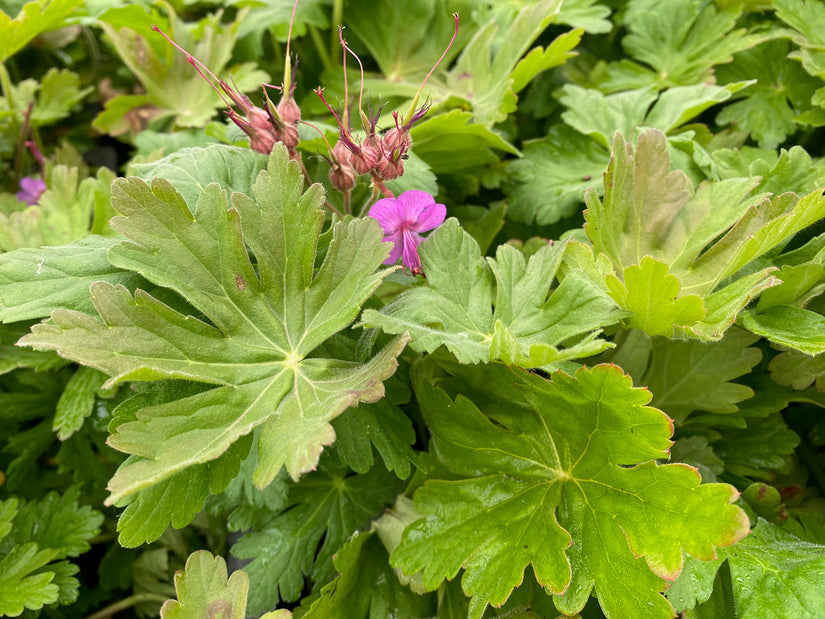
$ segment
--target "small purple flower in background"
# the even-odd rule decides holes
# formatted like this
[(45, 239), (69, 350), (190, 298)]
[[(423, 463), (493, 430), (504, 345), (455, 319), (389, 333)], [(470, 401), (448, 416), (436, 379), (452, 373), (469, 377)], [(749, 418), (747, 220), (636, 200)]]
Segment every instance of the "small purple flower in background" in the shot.
[(403, 266), (408, 269), (415, 275), (422, 273), (420, 259), (416, 248), (422, 239), (421, 233), (434, 229), (444, 221), (446, 214), (446, 207), (442, 204), (437, 204), (431, 194), (418, 190), (411, 190), (403, 193), (396, 198), (384, 198), (377, 201), (369, 211), (369, 215), (378, 221), (384, 232), (384, 242), (393, 242), (394, 246), (384, 264), (394, 264), (401, 256)]
[(20, 191), (15, 194), (16, 198), (31, 206), (37, 204), (42, 194), (46, 189), (46, 183), (41, 179), (30, 177), (23, 177), (20, 181)]

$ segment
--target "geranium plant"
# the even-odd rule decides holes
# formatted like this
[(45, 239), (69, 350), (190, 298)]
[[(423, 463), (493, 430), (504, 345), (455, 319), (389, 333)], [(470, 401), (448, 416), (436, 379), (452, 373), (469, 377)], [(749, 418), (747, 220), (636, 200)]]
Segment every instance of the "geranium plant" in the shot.
[(825, 7), (816, 1), (519, 0), (514, 2), (317, 0), (156, 4), (37, 0), (0, 3), (0, 418), (0, 616), (360, 618), (395, 617), (819, 617), (825, 607), (825, 227)]

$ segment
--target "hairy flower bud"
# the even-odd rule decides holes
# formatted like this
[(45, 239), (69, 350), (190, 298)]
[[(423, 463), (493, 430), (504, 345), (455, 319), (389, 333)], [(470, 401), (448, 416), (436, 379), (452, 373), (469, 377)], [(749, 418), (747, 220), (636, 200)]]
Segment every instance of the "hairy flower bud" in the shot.
[(381, 142), (377, 135), (373, 134), (365, 139), (358, 153), (353, 153), (352, 158), (352, 163), (356, 171), (360, 174), (367, 173), (374, 169), (383, 156), (381, 148)]
[(404, 167), (403, 160), (391, 161), (385, 157), (379, 161), (375, 169), (376, 175), (382, 180), (392, 180), (401, 176), (404, 174)]
[(334, 163), (330, 171), (330, 179), (333, 186), (336, 190), (343, 192), (351, 191), (355, 187), (358, 176), (354, 168), (350, 164)]

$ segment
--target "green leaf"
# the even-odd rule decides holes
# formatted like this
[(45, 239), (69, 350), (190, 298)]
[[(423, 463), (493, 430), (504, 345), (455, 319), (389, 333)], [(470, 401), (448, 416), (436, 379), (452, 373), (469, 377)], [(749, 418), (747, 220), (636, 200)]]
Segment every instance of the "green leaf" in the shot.
[(792, 456), (800, 440), (798, 435), (787, 427), (780, 414), (776, 413), (764, 418), (748, 418), (746, 428), (736, 428), (726, 429), (721, 432), (721, 439), (712, 444), (718, 456), (724, 460), (726, 471), (733, 473), (758, 479), (771, 480), (776, 473), (788, 473), (792, 464)]
[(577, 44), (582, 31), (576, 31), (563, 35), (544, 50), (538, 49), (519, 62), (530, 46), (555, 18), (562, 4), (561, 0), (540, 0), (519, 10), (509, 24), (503, 24), (494, 19), (478, 30), (467, 44), (454, 66), (446, 76), (448, 90), (472, 105), (474, 121), (480, 125), (489, 126), (504, 121), (509, 113), (515, 111), (518, 87), (523, 87), (539, 72), (562, 63), (570, 56), (568, 51)]
[(78, 572), (77, 567), (60, 559), (77, 556), (91, 549), (88, 540), (99, 533), (103, 516), (88, 506), (78, 506), (79, 490), (73, 486), (62, 497), (53, 491), (40, 500), (20, 503), (15, 497), (0, 502), (0, 573), (4, 574), (0, 582), (0, 614), (18, 617), (25, 609), (38, 610), (47, 604), (67, 604), (76, 600), (79, 583), (73, 576)]
[(797, 390), (805, 389), (816, 381), (816, 387), (818, 391), (825, 391), (825, 355), (811, 356), (801, 352), (791, 350), (781, 353), (772, 359), (769, 366), (771, 378), (780, 385), (791, 386)]
[(183, 148), (153, 163), (133, 164), (129, 172), (149, 184), (156, 178), (161, 178), (170, 182), (183, 197), (190, 209), (194, 212), (199, 197), (210, 183), (217, 183), (225, 190), (251, 195), (253, 186), (260, 172), (267, 168), (267, 157), (250, 149), (218, 144), (213, 144), (205, 147)]
[(791, 305), (774, 305), (758, 313), (747, 311), (742, 314), (740, 318), (742, 326), (755, 334), (760, 335), (776, 344), (798, 350), (809, 355), (815, 355), (825, 352), (825, 317), (815, 312)]
[(388, 563), (388, 555), (377, 535), (372, 531), (357, 534), (338, 551), (333, 560), (338, 576), (321, 590), (319, 598), (314, 601), (304, 617), (308, 619), (371, 619), (375, 617), (403, 617), (412, 619), (436, 616), (433, 596), (418, 595), (402, 585)]
[(58, 439), (64, 441), (82, 427), (84, 421), (92, 412), (96, 393), (106, 380), (106, 375), (91, 368), (85, 367), (80, 367), (68, 382), (56, 408), (52, 429), (57, 432)]
[(690, 327), (705, 317), (705, 309), (701, 297), (694, 295), (680, 296), (680, 284), (678, 278), (669, 273), (667, 265), (660, 262), (649, 256), (645, 256), (638, 265), (632, 265), (625, 268), (622, 275), (622, 280), (612, 274), (606, 275), (605, 282), (611, 296), (619, 306), (633, 312), (632, 317), (626, 321), (629, 327), (639, 328), (651, 335), (661, 335), (672, 338), (675, 326)]
[(52, 0), (48, 2), (41, 0), (35, 0), (25, 4), (19, 14), (14, 19), (0, 10), (0, 62), (4, 62), (15, 53), (21, 49), (40, 33), (58, 29), (66, 25), (66, 18), (72, 14), (82, 3), (77, 0)]
[(563, 125), (553, 126), (545, 138), (526, 143), (523, 152), (523, 158), (514, 160), (507, 165), (508, 191), (511, 200), (509, 214), (518, 221), (531, 223), (535, 220), (538, 225), (550, 224), (573, 214), (576, 208), (583, 200), (586, 189), (593, 187), (599, 194), (603, 193), (602, 174), (609, 161), (609, 154), (593, 141)]
[(351, 408), (333, 421), (336, 437), (336, 450), (342, 462), (358, 473), (364, 474), (374, 465), (373, 444), (381, 457), (384, 464), (388, 470), (395, 472), (400, 479), (408, 478), (411, 470), (410, 465), (416, 456), (411, 446), (417, 438), (411, 420), (398, 407), (391, 404), (385, 398), (372, 404), (364, 404)]
[[(596, 251), (607, 255), (618, 273), (626, 272), (631, 265), (640, 265), (640, 285), (635, 293), (625, 293), (613, 279), (614, 299), (624, 298), (642, 309), (649, 308), (651, 299), (666, 296), (661, 292), (646, 292), (643, 283), (668, 280), (669, 296), (695, 299), (688, 318), (680, 329), (684, 334), (701, 339), (718, 339), (749, 300), (775, 281), (768, 280), (772, 268), (759, 264), (736, 277), (738, 271), (803, 229), (825, 216), (825, 199), (818, 190), (802, 198), (789, 192), (770, 199), (761, 194), (751, 195), (758, 179), (738, 178), (702, 183), (694, 192), (683, 172), (669, 171), (666, 137), (660, 131), (644, 131), (638, 138), (636, 153), (617, 133), (610, 165), (605, 175), (606, 193), (602, 202), (591, 189), (586, 195), (585, 230)], [(653, 316), (659, 334), (666, 328), (665, 321)], [(699, 316), (697, 298), (704, 303), (706, 316)], [(646, 259), (648, 269), (641, 268)]]
[(777, 40), (767, 42), (736, 55), (733, 63), (716, 68), (717, 79), (722, 83), (756, 78), (756, 82), (743, 91), (744, 98), (725, 107), (717, 116), (716, 120), (719, 125), (734, 124), (737, 129), (748, 132), (764, 148), (775, 148), (798, 129), (798, 125), (794, 121), (799, 112), (810, 109), (813, 92), (821, 83), (811, 77), (797, 64), (786, 59), (791, 46), (788, 41)]
[(450, 112), (431, 117), (413, 127), (410, 134), (413, 141), (413, 152), (431, 167), (435, 173), (456, 173), (497, 161), (499, 157), (492, 149), (518, 154), (518, 150), (490, 129), (480, 124), (470, 123), (473, 114), (459, 110), (451, 110)]
[(202, 127), (213, 117), (217, 109), (223, 105), (221, 99), (185, 58), (159, 35), (151, 31), (151, 25), (156, 24), (216, 75), (225, 74), (225, 80), (242, 93), (250, 91), (269, 81), (267, 73), (254, 69), (252, 64), (228, 66), (238, 36), (238, 28), (244, 16), (241, 12), (231, 24), (220, 24), (221, 12), (211, 15), (194, 24), (187, 24), (177, 18), (170, 4), (163, 7), (169, 14), (168, 19), (154, 11), (150, 13), (140, 5), (132, 4), (126, 6), (112, 8), (99, 17), (99, 24), (122, 60), (145, 88), (146, 96), (127, 95), (116, 97), (108, 103), (109, 115), (98, 117), (93, 125), (99, 130), (116, 134), (130, 127), (117, 126), (123, 115), (132, 109), (148, 105), (158, 108), (154, 115), (174, 117), (176, 125), (184, 127)]
[(758, 348), (750, 347), (759, 338), (739, 329), (731, 329), (719, 342), (678, 341), (654, 340), (649, 366), (642, 379), (635, 382), (648, 386), (653, 395), (653, 404), (662, 410), (679, 423), (684, 422), (691, 412), (700, 410), (723, 414), (735, 413), (738, 409), (736, 403), (754, 396), (754, 391), (749, 387), (731, 382), (735, 378), (745, 375), (762, 359), (762, 353)]
[[(133, 420), (117, 426), (108, 444), (134, 456), (119, 470), (110, 483), (109, 504), (122, 504), (130, 496), (196, 465), (208, 463), (224, 453), (236, 440), (262, 425), (255, 482), (264, 488), (284, 465), (294, 478), (315, 467), (323, 447), (335, 441), (330, 421), (354, 403), (381, 399), (384, 379), (393, 373), (407, 338), (398, 337), (366, 363), (310, 356), (324, 341), (348, 326), (387, 271), (376, 273), (388, 250), (377, 222), (371, 218), (335, 224), (323, 263), (315, 270), (316, 247), (324, 216), (322, 191), (315, 185), (302, 195), (303, 178), (299, 167), (280, 145), (273, 150), (268, 171), (260, 173), (253, 190), (256, 199), (233, 193), (231, 209), (220, 186), (211, 184), (201, 196), (194, 215), (168, 182), (156, 178), (151, 189), (138, 179), (118, 180), (113, 190), (113, 203), (122, 215), (111, 224), (130, 240), (109, 250), (110, 261), (121, 268), (136, 271), (150, 281), (185, 298), (208, 322), (177, 311), (138, 289), (133, 296), (123, 288), (103, 283), (92, 284), (92, 299), (101, 318), (61, 309), (52, 313), (53, 324), (38, 325), (23, 343), (40, 348), (59, 350), (62, 355), (111, 375), (109, 385), (128, 380), (155, 380), (178, 378), (211, 386), (200, 393), (145, 409)], [(246, 246), (254, 252), (257, 264), (254, 269)]]
[(235, 570), (228, 579), (226, 563), (222, 557), (213, 555), (203, 549), (188, 556), (184, 572), (176, 572), (174, 580), (178, 600), (167, 600), (161, 608), (160, 616), (164, 619), (184, 619), (191, 617), (219, 616), (225, 619), (243, 619), (246, 615), (246, 601), (249, 585), (248, 577), (243, 570)]
[(51, 124), (69, 115), (73, 107), (92, 91), (92, 87), (80, 89), (80, 76), (66, 69), (60, 70), (52, 68), (41, 79), (40, 92), (31, 114), (31, 123), (35, 126), (39, 126)]
[(62, 246), (37, 249), (24, 248), (0, 254), (0, 321), (9, 322), (46, 317), (55, 309), (62, 308), (88, 312), (93, 310), (89, 289), (91, 282), (103, 281), (133, 289), (143, 280), (136, 274), (113, 267), (107, 257), (107, 250), (120, 240), (93, 236), (88, 236), (80, 240)]
[[(499, 245), (495, 258), (483, 258), (475, 241), (451, 219), (419, 247), (428, 286), (410, 289), (380, 311), (366, 309), (362, 318), (365, 325), (395, 334), (409, 332), (412, 348), (430, 353), (443, 344), (464, 364), (499, 360), (524, 367), (541, 367), (567, 359), (596, 354), (609, 345), (596, 339), (600, 327), (616, 322), (620, 316), (605, 293), (578, 272), (569, 273), (555, 290), (550, 290), (564, 250), (564, 244), (546, 245), (527, 260), (521, 252), (509, 245)], [(572, 342), (565, 351), (560, 345), (566, 342)]]
[(304, 588), (306, 575), (317, 585), (326, 584), (334, 575), (332, 558), (348, 538), (358, 529), (365, 526), (384, 506), (392, 501), (401, 487), (398, 479), (380, 466), (363, 475), (347, 475), (346, 469), (325, 467), (291, 487), (287, 507), (261, 530), (248, 533), (232, 547), (232, 555), (242, 559), (252, 559), (245, 569), (249, 575), (252, 585), (249, 601), (249, 614), (257, 614), (268, 608), (274, 608), (279, 600), (292, 601), (299, 599)]
[(431, 590), (463, 568), (462, 587), (472, 597), (469, 616), (480, 617), (487, 604), (501, 605), (523, 578), (524, 567), (531, 565), (539, 583), (554, 594), (558, 608), (569, 615), (581, 611), (593, 587), (606, 616), (670, 617), (674, 611), (658, 592), (681, 571), (683, 550), (706, 561), (715, 557), (715, 547), (731, 545), (748, 532), (747, 516), (730, 503), (737, 494), (729, 485), (702, 484), (696, 471), (681, 464), (659, 465), (653, 461), (667, 456), (672, 428), (666, 415), (645, 405), (651, 397), (645, 390), (635, 389), (617, 367), (603, 365), (577, 371), (575, 378), (557, 371), (549, 381), (521, 370), (492, 365), (465, 367), (444, 365), (455, 378), (442, 381), (449, 393), (474, 394), (472, 401), (462, 394), (453, 398), (418, 375), (414, 385), (439, 458), (458, 478), (450, 481), (429, 480), (414, 494), (415, 506), (425, 517), (408, 527), (390, 562), (410, 574), (423, 570), (423, 584)]
[(590, 34), (601, 34), (611, 32), (612, 24), (607, 18), (610, 14), (610, 8), (601, 4), (597, 4), (597, 0), (568, 0), (563, 3), (556, 21), (581, 29)]
[(825, 547), (803, 541), (779, 527), (760, 519), (750, 535), (733, 548), (719, 550), (720, 559), (707, 563), (700, 563), (688, 558), (682, 575), (668, 592), (668, 597), (678, 611), (692, 608), (695, 604), (708, 599), (711, 594), (713, 577), (719, 565), (726, 558), (730, 566), (731, 581), (736, 603), (737, 616), (743, 619), (757, 619), (765, 616), (766, 608), (779, 617), (817, 618), (821, 608), (822, 594), (818, 576), (825, 567)]
[(675, 462), (683, 462), (697, 468), (704, 482), (715, 482), (717, 476), (724, 472), (724, 462), (716, 455), (707, 438), (703, 436), (696, 435), (678, 439), (671, 449), (671, 459)]
[(733, 29), (743, 8), (735, 5), (718, 10), (714, 4), (687, 0), (672, 0), (665, 4), (639, 2), (625, 15), (625, 25), (629, 33), (621, 42), (625, 52), (637, 61), (625, 59), (607, 66), (604, 79), (598, 84), (602, 90), (616, 91), (653, 85), (659, 88), (712, 82), (712, 72), (715, 65), (730, 62), (734, 54), (753, 47), (766, 39), (766, 35), (748, 34), (745, 29)]

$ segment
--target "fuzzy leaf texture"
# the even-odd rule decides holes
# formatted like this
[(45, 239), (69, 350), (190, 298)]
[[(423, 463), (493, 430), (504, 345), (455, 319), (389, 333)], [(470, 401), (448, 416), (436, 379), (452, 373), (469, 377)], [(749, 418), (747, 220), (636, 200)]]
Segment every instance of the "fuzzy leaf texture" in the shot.
[[(201, 194), (195, 215), (169, 183), (157, 178), (151, 188), (137, 178), (119, 180), (113, 190), (113, 204), (121, 215), (111, 225), (130, 240), (109, 250), (109, 260), (120, 268), (135, 271), (158, 286), (167, 288), (192, 304), (183, 314), (139, 289), (132, 295), (122, 286), (94, 283), (91, 293), (99, 318), (66, 309), (52, 313), (53, 324), (38, 325), (22, 342), (33, 347), (57, 350), (62, 355), (111, 375), (108, 385), (130, 380), (182, 379), (204, 384), (204, 389), (150, 405), (118, 420), (108, 444), (131, 455), (109, 483), (109, 504), (124, 505), (139, 491), (170, 480), (189, 467), (214, 461), (239, 439), (261, 425), (255, 483), (263, 489), (284, 465), (294, 479), (315, 467), (323, 447), (336, 440), (330, 421), (352, 404), (380, 399), (384, 391), (382, 381), (392, 374), (407, 339), (399, 336), (365, 363), (312, 355), (317, 348), (351, 323), (386, 271), (376, 272), (388, 252), (376, 221), (369, 219), (335, 224), (322, 264), (316, 265), (317, 241), (324, 220), (322, 190), (316, 184), (303, 193), (303, 178), (297, 163), (288, 161), (287, 150), (279, 145), (253, 187), (254, 198), (234, 193), (228, 210), (225, 193), (213, 184)], [(254, 252), (255, 268), (246, 247)]]
[(575, 378), (557, 371), (549, 380), (521, 370), (488, 365), (471, 368), (444, 364), (453, 377), (442, 382), (443, 390), (419, 375), (415, 383), (423, 415), (432, 432), (436, 454), (457, 479), (428, 481), (414, 494), (415, 508), (426, 516), (408, 527), (390, 562), (410, 575), (423, 570), (423, 585), (431, 590), (463, 568), (462, 588), (471, 599), (470, 617), (480, 617), (488, 603), (499, 607), (522, 581), (524, 569), (530, 564), (537, 579), (554, 596), (557, 608), (568, 615), (580, 612), (593, 589), (607, 617), (671, 617), (674, 611), (660, 592), (681, 572), (683, 551), (704, 561), (716, 558), (716, 547), (732, 545), (749, 531), (746, 514), (731, 503), (738, 495), (730, 485), (702, 483), (696, 470), (681, 464), (659, 465), (654, 460), (667, 458), (673, 425), (661, 411), (648, 407), (650, 393), (634, 387), (617, 366), (602, 365), (577, 371)]
[(546, 245), (527, 260), (520, 251), (509, 245), (499, 245), (495, 259), (483, 257), (477, 243), (452, 218), (437, 229), (432, 236), (421, 244), (419, 250), (428, 285), (407, 291), (380, 311), (366, 309), (363, 315), (364, 324), (395, 334), (409, 332), (412, 346), (415, 350), (431, 352), (443, 345), (463, 363), (475, 363), (496, 360), (529, 368), (547, 366), (567, 359), (598, 354), (610, 345), (596, 338), (601, 327), (617, 322), (623, 315), (603, 291), (578, 272), (571, 272), (555, 290), (550, 291), (564, 250), (564, 244)]
[(672, 336), (676, 331), (698, 339), (718, 340), (734, 321), (742, 308), (765, 288), (781, 282), (771, 278), (772, 266), (747, 270), (743, 276), (736, 273), (756, 259), (825, 216), (825, 197), (819, 189), (801, 198), (792, 192), (774, 196), (754, 192), (760, 178), (736, 178), (701, 183), (695, 191), (686, 175), (680, 170), (671, 171), (665, 135), (650, 129), (639, 136), (635, 151), (619, 134), (615, 136), (611, 160), (604, 177), (605, 194), (603, 202), (592, 189), (586, 193), (585, 229), (597, 257), (600, 252), (611, 260), (616, 273), (607, 275), (604, 283), (619, 306), (634, 312), (628, 323), (653, 335)]

